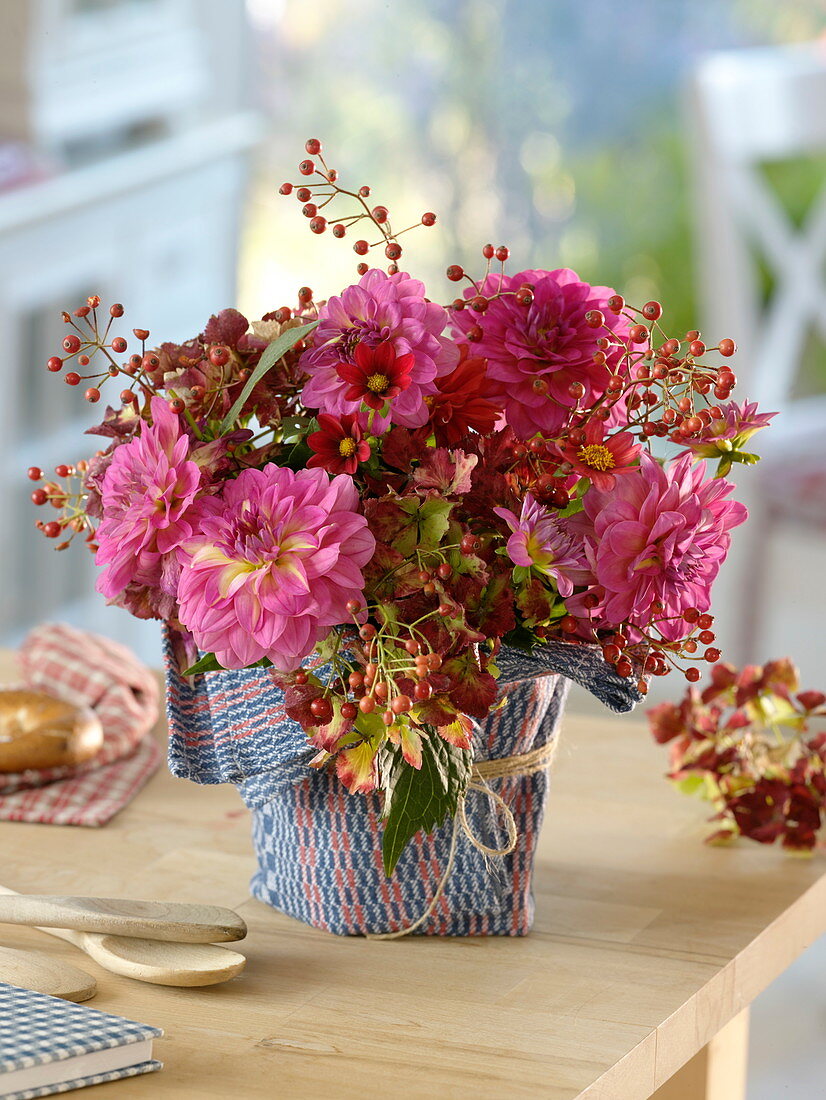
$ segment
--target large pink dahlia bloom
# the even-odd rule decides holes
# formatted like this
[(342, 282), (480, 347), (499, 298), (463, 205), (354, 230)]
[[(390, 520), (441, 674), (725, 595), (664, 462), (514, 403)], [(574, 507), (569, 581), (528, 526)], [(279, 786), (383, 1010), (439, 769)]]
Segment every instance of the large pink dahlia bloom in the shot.
[(142, 424), (140, 434), (115, 449), (101, 486), (102, 520), (97, 530), (98, 549), (95, 563), (105, 566), (97, 581), (97, 590), (110, 599), (124, 591), (130, 583), (173, 590), (178, 567), (173, 557), (168, 557), (191, 533), (192, 506), (201, 484), (201, 468), (190, 457), (190, 439), (182, 432), (180, 420), (163, 398), (155, 396), (151, 402), (152, 425)]
[(355, 284), (345, 289), (341, 296), (332, 297), (320, 308), (320, 323), (313, 335), (314, 346), (306, 351), (299, 362), (310, 377), (301, 394), (305, 406), (338, 416), (359, 411), (361, 402), (345, 399), (350, 386), (339, 373), (339, 365), (356, 365), (355, 350), (360, 343), (373, 348), (385, 342), (391, 343), (397, 356), (413, 355), (409, 386), (391, 399), (388, 417), (374, 416), (373, 431), (382, 431), (390, 422), (410, 428), (421, 426), (428, 418), (428, 409), (423, 398), (436, 392), (435, 378), (453, 367), (458, 356), (441, 334), (447, 324), (447, 314), (443, 307), (426, 300), (424, 284), (404, 273), (389, 275), (378, 269), (371, 269)]
[(199, 504), (197, 530), (177, 552), (182, 569), (178, 589), (180, 622), (191, 631), (200, 650), (213, 653), (225, 668), (241, 668), (267, 657), (279, 670), (292, 671), (333, 626), (352, 619), (345, 606), (350, 599), (364, 600), (362, 568), (372, 556), (376, 543), (358, 509), (358, 493), (352, 478), (342, 474), (332, 479), (321, 469), (306, 469), (296, 472), (270, 464), (261, 469), (248, 469), (226, 484), (221, 497), (204, 497)]
[[(626, 338), (630, 322), (607, 309), (607, 300), (614, 292), (610, 288), (587, 285), (570, 268), (551, 271), (529, 270), (510, 276), (488, 275), (481, 287), (481, 294), (488, 296), (510, 291), (494, 299), (482, 316), (466, 309), (451, 315), (457, 338), (463, 338), (471, 326), (480, 325), (483, 337), (472, 345), (473, 354), (488, 360), (487, 376), (503, 384), (506, 420), (520, 438), (527, 438), (538, 432), (553, 434), (561, 430), (577, 400), (567, 392), (573, 381), (585, 386), (584, 403), (590, 404), (605, 392), (610, 375), (620, 366), (621, 349), (607, 350), (605, 364), (595, 364), (596, 340), (611, 333), (587, 326), (584, 314), (593, 309), (603, 310), (606, 325), (617, 335)], [(516, 303), (514, 292), (524, 284), (533, 284), (533, 302), (527, 308)], [(464, 293), (469, 299), (478, 293), (471, 287)], [(545, 383), (538, 393), (533, 384), (539, 379)]]
[[(639, 468), (618, 479), (612, 491), (589, 490), (584, 497), (585, 516), (590, 527), (586, 535), (586, 552), (597, 582), (604, 592), (598, 614), (609, 623), (645, 626), (655, 619), (664, 637), (673, 641), (688, 633), (681, 613), (692, 606), (705, 612), (710, 605), (710, 589), (730, 546), (730, 530), (747, 520), (745, 505), (725, 499), (735, 486), (723, 479), (704, 479), (705, 464), (693, 465), (688, 454), (662, 468), (647, 452), (641, 452)], [(653, 608), (655, 600), (664, 604), (661, 612)]]

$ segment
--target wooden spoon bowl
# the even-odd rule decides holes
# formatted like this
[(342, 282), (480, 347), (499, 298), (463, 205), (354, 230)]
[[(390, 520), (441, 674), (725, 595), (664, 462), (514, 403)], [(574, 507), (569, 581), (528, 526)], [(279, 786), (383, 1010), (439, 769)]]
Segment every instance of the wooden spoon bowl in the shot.
[(97, 988), (95, 979), (84, 971), (40, 952), (0, 947), (0, 981), (23, 988), (77, 1002), (88, 1000), (95, 995)]
[(41, 929), (73, 943), (84, 951), (100, 965), (114, 973), (153, 984), (185, 987), (206, 986), (227, 981), (241, 972), (246, 964), (246, 958), (239, 953), (214, 944), (175, 943), (113, 935), (106, 935), (45, 928)]

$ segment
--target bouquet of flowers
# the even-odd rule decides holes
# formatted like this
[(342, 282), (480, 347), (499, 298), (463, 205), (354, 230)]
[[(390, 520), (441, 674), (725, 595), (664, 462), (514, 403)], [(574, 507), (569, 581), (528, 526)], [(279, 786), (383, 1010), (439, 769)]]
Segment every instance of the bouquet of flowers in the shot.
[(648, 710), (650, 728), (657, 742), (670, 744), (671, 768), (669, 777), (684, 793), (697, 794), (715, 806), (714, 830), (707, 839), (709, 843), (726, 843), (741, 835), (766, 845), (780, 840), (784, 848), (799, 854), (809, 854), (816, 847), (826, 805), (826, 694), (819, 691), (801, 691), (798, 671), (787, 657), (759, 666), (747, 666), (741, 670), (720, 661), (711, 671), (711, 681), (702, 691), (691, 685), (680, 704), (664, 703)]
[[(284, 183), (280, 193), (298, 197), (313, 234), (354, 235), (357, 256), (384, 254), (385, 267), (358, 262), (358, 282), (323, 300), (302, 286), (294, 306), (283, 305), (253, 323), (232, 308), (211, 317), (201, 334), (182, 344), (151, 345), (146, 329), (113, 336), (122, 305), (103, 310), (97, 297), (64, 318), (69, 331), (48, 367), (97, 403), (104, 381), (121, 388), (96, 429), (104, 447), (33, 490), (34, 503), (54, 505), (60, 514), (37, 526), (61, 548), (83, 537), (102, 566), (97, 590), (138, 617), (163, 619), (174, 631), (181, 668), (193, 676), (216, 670), (265, 667), (284, 692), (285, 713), (305, 729), (317, 768), (332, 768), (350, 792), (383, 792), (385, 869), (390, 873), (409, 838), (454, 814), (471, 775), (471, 734), (497, 706), (498, 659), (503, 646), (529, 651), (555, 639), (598, 648), (610, 669), (645, 693), (649, 679), (679, 668), (691, 682), (700, 676), (698, 662), (717, 662), (710, 589), (746, 510), (722, 475), (735, 463), (756, 460), (743, 446), (771, 417), (733, 400), (732, 339), (708, 347), (697, 331), (669, 337), (656, 300), (635, 308), (609, 287), (589, 285), (569, 269), (508, 271), (508, 248), (483, 246), (484, 269), (472, 275), (455, 263), (445, 273), (461, 292), (444, 306), (430, 299), (422, 282), (400, 269), (403, 249), (386, 207), (372, 203), (369, 186), (346, 190), (312, 138), (296, 184)], [(653, 453), (660, 440), (674, 452), (667, 462)]]

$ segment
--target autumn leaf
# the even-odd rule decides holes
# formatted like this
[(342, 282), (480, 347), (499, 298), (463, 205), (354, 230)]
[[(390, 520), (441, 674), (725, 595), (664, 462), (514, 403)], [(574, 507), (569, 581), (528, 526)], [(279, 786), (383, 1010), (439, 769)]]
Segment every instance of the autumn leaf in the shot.
[(490, 673), (482, 671), (474, 654), (470, 650), (459, 657), (450, 659), (442, 665), (442, 672), (450, 677), (452, 686), (448, 692), (449, 698), (459, 712), (481, 720), (486, 717), (497, 696), (497, 687), (495, 679)]
[(343, 749), (336, 754), (336, 771), (339, 778), (351, 793), (366, 793), (375, 789), (377, 784), (377, 770), (375, 764), (377, 749), (370, 741), (365, 740), (355, 746)]
[(426, 452), (419, 467), (414, 471), (413, 480), (418, 489), (433, 489), (443, 496), (464, 496), (471, 490), (471, 474), (478, 462), (478, 456), (466, 454), (463, 450), (449, 450), (445, 448), (432, 448)]

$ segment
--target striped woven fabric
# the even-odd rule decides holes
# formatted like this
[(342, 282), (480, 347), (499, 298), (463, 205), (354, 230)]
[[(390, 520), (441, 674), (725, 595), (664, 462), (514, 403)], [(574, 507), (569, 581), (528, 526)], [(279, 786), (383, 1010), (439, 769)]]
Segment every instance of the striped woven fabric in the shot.
[[(251, 885), (253, 894), (266, 903), (309, 924), (339, 934), (383, 933), (407, 929), (428, 907), (446, 870), (454, 830), (450, 821), (429, 835), (418, 834), (404, 851), (391, 878), (384, 876), (381, 854), (381, 805), (379, 795), (350, 795), (333, 773), (308, 768), (311, 751), (301, 726), (283, 716), (283, 696), (265, 669), (208, 673), (190, 681), (179, 676), (167, 642), (167, 701), (171, 736), (169, 764), (174, 774), (202, 783), (235, 783), (253, 816), (253, 835), (259, 866)], [(436, 908), (416, 932), (434, 935), (525, 935), (531, 927), (535, 910), (531, 883), (535, 848), (546, 805), (548, 770), (489, 781), (514, 814), (518, 837), (515, 851), (494, 860), (487, 858), (459, 831), (454, 865)], [(531, 657), (511, 649), (500, 654), (500, 694), (506, 704), (478, 727), (473, 751), (477, 761), (522, 754), (547, 744), (557, 736), (570, 681), (578, 681), (616, 712), (631, 710), (639, 698), (635, 688), (605, 665), (597, 648), (556, 642)], [(490, 848), (505, 847), (506, 830), (491, 798), (471, 790), (465, 811), (472, 834)]]

